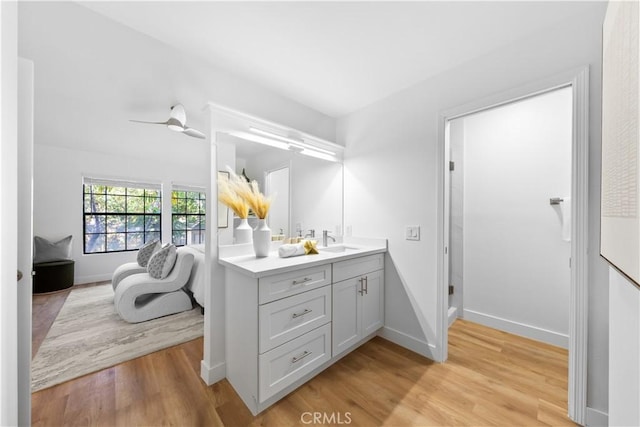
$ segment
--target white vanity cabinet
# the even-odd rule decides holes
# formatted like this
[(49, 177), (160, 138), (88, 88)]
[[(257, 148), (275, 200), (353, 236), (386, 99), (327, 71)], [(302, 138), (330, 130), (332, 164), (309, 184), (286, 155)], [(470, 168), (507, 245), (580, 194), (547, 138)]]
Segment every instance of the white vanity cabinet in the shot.
[(334, 357), (362, 343), (383, 326), (384, 260), (385, 247), (356, 255), (343, 256), (330, 254), (293, 259), (268, 259), (258, 260), (254, 257), (220, 259), (225, 268), (226, 354), (226, 377), (254, 415), (265, 409), (336, 361)]
[(384, 320), (384, 254), (378, 254), (334, 263), (333, 270), (333, 309), (332, 336), (333, 345), (332, 356), (337, 356), (351, 348), (383, 326)]
[(227, 378), (254, 415), (260, 412), (289, 391), (293, 386), (331, 360), (331, 318), (332, 314), (331, 281), (331, 263), (324, 265), (256, 278), (231, 269), (226, 269), (226, 354)]

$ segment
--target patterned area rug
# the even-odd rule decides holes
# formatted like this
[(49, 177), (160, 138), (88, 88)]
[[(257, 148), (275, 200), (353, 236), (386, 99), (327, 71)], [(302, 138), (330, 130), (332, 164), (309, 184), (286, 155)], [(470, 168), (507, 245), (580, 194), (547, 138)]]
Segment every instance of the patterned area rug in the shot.
[(40, 390), (135, 358), (203, 336), (203, 317), (198, 306), (190, 311), (135, 324), (128, 323), (121, 319), (115, 310), (113, 303), (114, 292), (110, 284), (72, 290), (32, 362), (32, 392)]

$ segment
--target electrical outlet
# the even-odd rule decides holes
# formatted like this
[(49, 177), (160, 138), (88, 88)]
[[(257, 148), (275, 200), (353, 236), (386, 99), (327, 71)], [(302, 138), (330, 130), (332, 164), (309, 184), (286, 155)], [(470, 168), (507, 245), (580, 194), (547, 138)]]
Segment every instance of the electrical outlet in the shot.
[(407, 226), (406, 229), (406, 240), (412, 240), (419, 241), (420, 239), (420, 226)]

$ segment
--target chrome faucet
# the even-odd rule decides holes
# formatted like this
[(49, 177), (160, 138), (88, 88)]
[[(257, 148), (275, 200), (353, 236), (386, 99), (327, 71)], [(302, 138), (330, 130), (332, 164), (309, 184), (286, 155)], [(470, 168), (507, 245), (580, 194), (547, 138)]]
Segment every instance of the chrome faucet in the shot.
[(304, 236), (305, 238), (309, 237), (311, 238), (315, 238), (315, 231), (314, 229), (310, 229), (308, 233)]
[(335, 244), (336, 240), (336, 239), (328, 234), (330, 232), (327, 230), (323, 230), (323, 246), (326, 247), (328, 246), (328, 239), (331, 239)]

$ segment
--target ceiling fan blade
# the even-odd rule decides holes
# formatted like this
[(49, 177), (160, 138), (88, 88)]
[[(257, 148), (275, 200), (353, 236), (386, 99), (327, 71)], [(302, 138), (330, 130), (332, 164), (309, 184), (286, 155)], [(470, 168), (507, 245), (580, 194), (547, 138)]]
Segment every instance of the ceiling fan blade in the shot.
[(171, 109), (170, 118), (164, 122), (154, 122), (135, 120), (129, 120), (132, 122), (148, 124), (155, 124), (166, 125), (171, 130), (183, 133), (189, 136), (201, 139), (206, 139), (206, 136), (200, 130), (186, 127), (186, 113), (183, 104), (175, 104)]
[(183, 127), (186, 125), (186, 113), (184, 108), (182, 104), (177, 104), (173, 106), (172, 105), (171, 110), (170, 117), (179, 121)]
[(155, 124), (168, 125), (169, 122), (168, 121), (162, 122), (154, 122), (144, 121), (134, 120), (130, 120), (128, 121), (138, 123), (151, 124)]
[(191, 128), (185, 127), (183, 133), (189, 136), (190, 136), (201, 139), (206, 139), (206, 136), (201, 131)]

